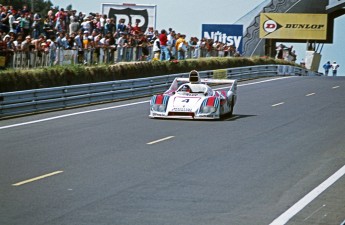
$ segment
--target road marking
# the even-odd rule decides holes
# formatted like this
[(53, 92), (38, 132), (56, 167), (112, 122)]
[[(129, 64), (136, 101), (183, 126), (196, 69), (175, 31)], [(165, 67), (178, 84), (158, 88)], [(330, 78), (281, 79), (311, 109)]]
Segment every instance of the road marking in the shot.
[(264, 83), (272, 81), (280, 80), (285, 79), (289, 79), (294, 77), (292, 76), (290, 77), (283, 77), (270, 79), (262, 81), (254, 82), (245, 84), (237, 85), (240, 86), (246, 86), (258, 84)]
[[(43, 119), (36, 120), (20, 123), (4, 126), (0, 127), (0, 130), (17, 127), (22, 126), (39, 123), (59, 119), (86, 114), (96, 112), (126, 107), (136, 105), (142, 104), (150, 102), (150, 100), (145, 100), (147, 101), (143, 101), (132, 103), (121, 105), (103, 108), (96, 109), (67, 114)], [(292, 78), (294, 77), (281, 77), (279, 78), (275, 78), (267, 80), (261, 81), (245, 84), (239, 84), (238, 87), (251, 85), (263, 83), (273, 81), (284, 79)], [(222, 89), (224, 88), (220, 88), (218, 89)], [(214, 90), (219, 90), (217, 89), (216, 89)]]
[(321, 210), (326, 207), (326, 204), (323, 205), (316, 210), (303, 220), (303, 221), (307, 221), (309, 219)]
[(336, 89), (340, 87), (341, 86), (336, 86), (332, 87), (332, 89)]
[(286, 211), (273, 221), (270, 225), (282, 225), (286, 224), (289, 220), (299, 212), (306, 206), (322, 193), (333, 184), (343, 176), (344, 176), (345, 172), (345, 165), (341, 168), (331, 176), (305, 196)]
[(316, 94), (317, 93), (309, 93), (311, 94), (307, 94), (306, 97), (312, 96)]
[(274, 107), (285, 104), (285, 102), (281, 102), (273, 105), (271, 106)]
[(169, 136), (158, 140), (147, 143), (149, 145), (155, 144), (160, 142), (174, 138), (174, 136)]
[(78, 112), (74, 113), (57, 116), (43, 119), (26, 122), (10, 125), (0, 127), (0, 130), (5, 129), (21, 126), (27, 125), (44, 122), (68, 117), (80, 115), (89, 113), (102, 111), (119, 108), (141, 104), (150, 102), (150, 100), (146, 100), (148, 101), (144, 101), (132, 103), (121, 105), (103, 108), (85, 111)]
[(56, 171), (54, 172), (40, 176), (33, 178), (23, 181), (13, 184), (11, 185), (14, 186), (19, 186), (29, 183), (43, 179), (49, 177), (62, 173), (64, 172), (62, 171)]

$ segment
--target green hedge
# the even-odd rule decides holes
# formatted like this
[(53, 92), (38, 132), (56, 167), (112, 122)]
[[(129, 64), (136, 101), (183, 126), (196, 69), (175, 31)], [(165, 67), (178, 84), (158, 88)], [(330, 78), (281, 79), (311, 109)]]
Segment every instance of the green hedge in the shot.
[(285, 61), (268, 58), (261, 58), (257, 57), (251, 58), (245, 58), (239, 57), (237, 58), (211, 58), (191, 59), (179, 61), (159, 61), (143, 62), (121, 63), (113, 65), (102, 65), (87, 67), (82, 65), (56, 66), (48, 68), (15, 70), (6, 70), (0, 72), (0, 92), (7, 92), (61, 86), (99, 82), (129, 79), (146, 77), (188, 72), (194, 69), (200, 71), (247, 66), (271, 64), (277, 64), (296, 65)]

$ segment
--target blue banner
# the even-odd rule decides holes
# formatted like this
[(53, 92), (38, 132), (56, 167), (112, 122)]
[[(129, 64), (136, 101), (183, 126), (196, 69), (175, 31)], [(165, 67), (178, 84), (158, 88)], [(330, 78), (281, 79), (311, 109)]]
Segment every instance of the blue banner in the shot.
[(211, 39), (215, 41), (221, 42), (228, 45), (233, 45), (240, 54), (242, 54), (243, 50), (243, 40), (242, 42), (243, 36), (243, 25), (231, 24), (233, 25), (219, 24), (202, 24), (202, 37), (207, 39)]

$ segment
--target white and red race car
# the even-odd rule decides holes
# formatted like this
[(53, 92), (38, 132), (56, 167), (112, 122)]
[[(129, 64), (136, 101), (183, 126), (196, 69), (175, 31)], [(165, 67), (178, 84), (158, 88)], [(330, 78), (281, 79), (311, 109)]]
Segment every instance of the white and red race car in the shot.
[[(197, 71), (194, 70), (189, 73), (189, 78), (175, 78), (175, 79), (168, 90), (162, 94), (155, 95), (151, 98), (150, 105), (150, 112), (149, 117), (154, 118), (165, 118), (188, 119), (219, 119), (224, 115), (232, 116), (237, 97), (237, 80), (223, 79), (201, 79)], [(208, 84), (226, 85), (226, 87), (214, 91)]]

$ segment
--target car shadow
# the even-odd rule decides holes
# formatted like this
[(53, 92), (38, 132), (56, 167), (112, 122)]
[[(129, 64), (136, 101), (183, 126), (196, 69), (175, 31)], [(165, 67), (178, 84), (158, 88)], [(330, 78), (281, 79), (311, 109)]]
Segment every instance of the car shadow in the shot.
[(226, 115), (222, 117), (221, 118), (219, 121), (233, 121), (240, 120), (242, 119), (257, 116), (255, 115), (244, 115), (238, 114), (235, 114), (231, 115)]
[(213, 123), (217, 121), (234, 121), (250, 117), (258, 116), (256, 115), (248, 115), (234, 114), (232, 115), (225, 115), (220, 118), (221, 119), (216, 120), (210, 119), (211, 120), (199, 119), (187, 119), (179, 118), (181, 119), (169, 118), (152, 118), (150, 119), (164, 121), (170, 121), (179, 122), (177, 121), (184, 122), (190, 122), (197, 121), (208, 122)]

